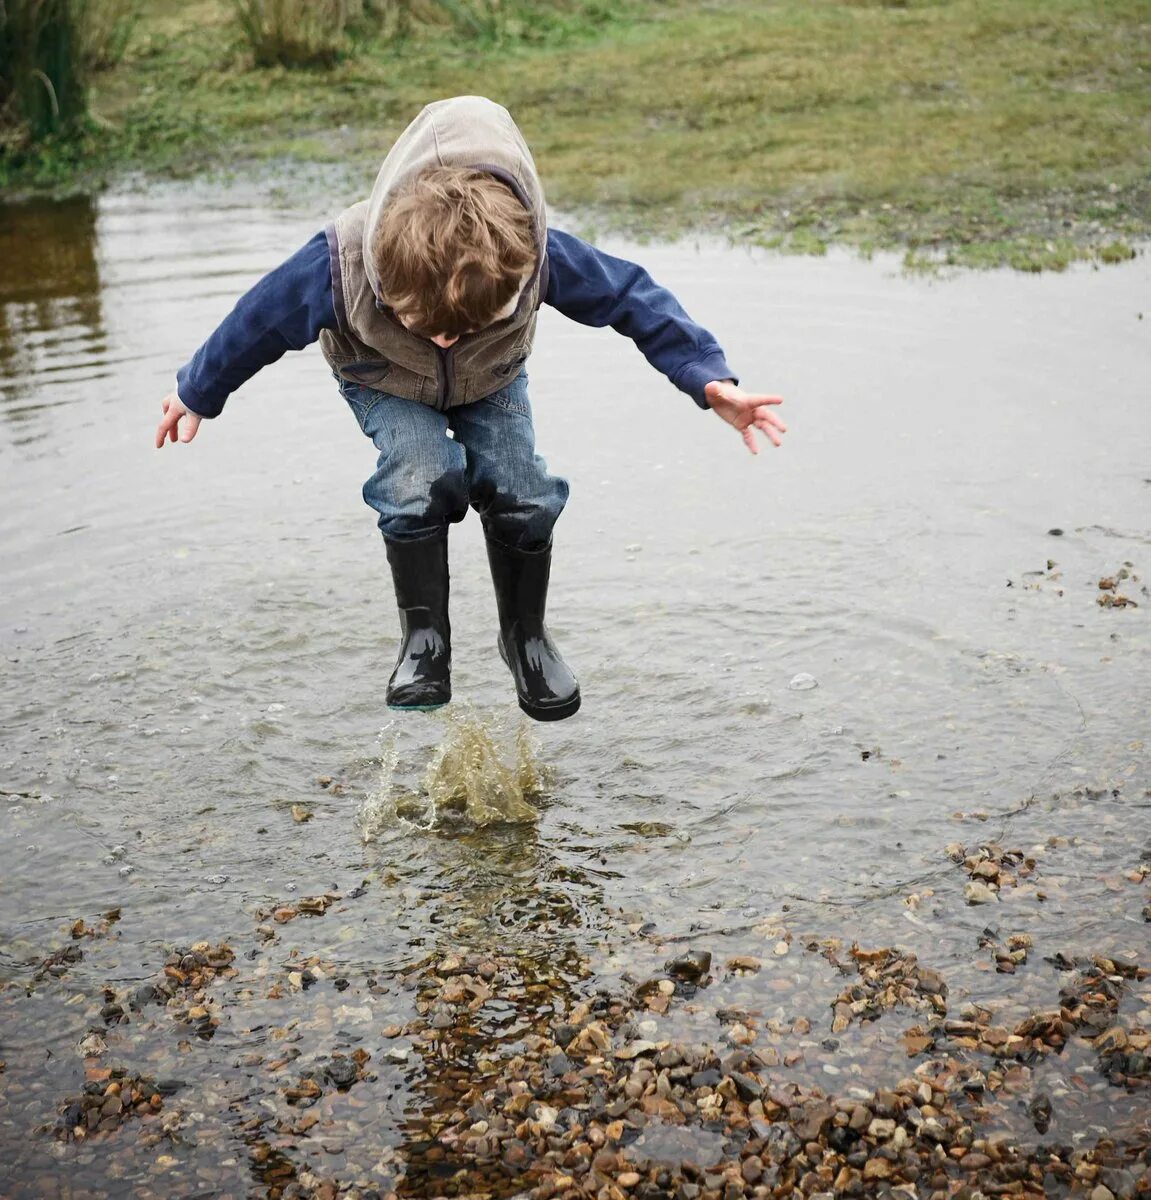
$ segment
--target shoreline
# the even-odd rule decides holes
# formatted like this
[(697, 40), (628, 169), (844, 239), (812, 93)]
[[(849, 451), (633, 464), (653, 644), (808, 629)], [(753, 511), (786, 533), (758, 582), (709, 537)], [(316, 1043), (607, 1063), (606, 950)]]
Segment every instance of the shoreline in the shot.
[[(0, 184), (9, 198), (117, 187), (132, 171), (154, 180), (276, 174), (286, 194), (345, 178), (370, 180), (391, 140), (430, 97), (480, 91), (509, 106), (533, 149), (552, 205), (615, 232), (652, 238), (708, 233), (796, 254), (823, 254), (830, 245), (903, 254), (910, 268), (1009, 266), (1024, 271), (1061, 270), (1074, 261), (1126, 262), (1151, 236), (1151, 111), (1132, 49), (1147, 39), (1145, 12), (1132, 0), (1118, 0), (1103, 28), (1088, 0), (1072, 0), (1057, 9), (957, 0), (948, 5), (805, 4), (790, 0), (765, 8), (748, 0), (723, 0), (715, 6), (628, 4), (612, 15), (586, 12), (540, 40), (470, 41), (439, 27), (420, 28), (405, 41), (370, 36), (326, 71), (254, 67), (226, 3), (208, 0), (180, 7), (167, 0), (147, 0), (122, 62), (94, 79), (92, 128), (74, 144), (52, 144), (0, 163)], [(970, 44), (980, 53), (960, 56), (955, 47)]]
[[(778, 219), (770, 223), (699, 217), (669, 209), (654, 215), (642, 205), (574, 208), (548, 204), (560, 224), (588, 240), (617, 237), (643, 245), (703, 239), (731, 247), (764, 250), (796, 257), (822, 257), (838, 251), (864, 260), (888, 255), (908, 272), (935, 274), (952, 270), (991, 270), (1003, 268), (1025, 273), (1062, 272), (1078, 264), (1095, 268), (1126, 263), (1146, 254), (1151, 244), (1151, 184), (1147, 190), (1149, 219), (1145, 227), (1127, 223), (1115, 228), (1096, 220), (1077, 221), (1063, 215), (1074, 202), (1066, 195), (1020, 202), (1017, 216), (1001, 230), (1002, 237), (951, 241), (938, 227), (942, 212), (897, 211), (887, 204), (879, 213), (835, 211), (826, 206), (794, 207), (795, 201), (780, 202)], [(188, 175), (127, 170), (115, 175), (77, 179), (65, 188), (19, 191), (0, 198), (0, 212), (82, 198), (135, 196), (192, 186), (209, 202), (220, 197), (268, 206), (272, 209), (316, 214), (322, 220), (366, 195), (376, 168), (287, 159), (213, 166)], [(290, 172), (296, 184), (290, 192), (283, 181)]]

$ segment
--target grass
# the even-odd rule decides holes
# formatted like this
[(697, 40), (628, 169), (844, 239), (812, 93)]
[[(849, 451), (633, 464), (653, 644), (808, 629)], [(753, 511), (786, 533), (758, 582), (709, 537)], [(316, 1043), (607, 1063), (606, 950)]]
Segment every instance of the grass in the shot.
[(867, 251), (898, 246), (911, 266), (1006, 264), (1024, 269), (1058, 269), (1081, 257), (1120, 262), (1151, 229), (1151, 10), (1145, 0), (912, 0), (899, 4), (859, 0), (630, 0), (621, 7), (568, 5), (558, 18), (461, 34), (458, 25), (418, 29), (407, 39), (369, 36), (326, 71), (254, 67), (230, 5), (219, 0), (147, 0), (122, 65), (96, 80), (93, 107), (115, 128), (0, 162), (0, 182), (7, 190), (73, 186), (129, 169), (180, 174), (227, 170), (294, 173), (290, 163), (327, 162), (347, 171), (339, 202), (365, 186), (390, 140), (427, 99), (478, 90), (510, 107), (534, 149), (553, 206), (590, 213), (597, 224), (660, 237), (700, 227), (806, 254), (843, 242)]

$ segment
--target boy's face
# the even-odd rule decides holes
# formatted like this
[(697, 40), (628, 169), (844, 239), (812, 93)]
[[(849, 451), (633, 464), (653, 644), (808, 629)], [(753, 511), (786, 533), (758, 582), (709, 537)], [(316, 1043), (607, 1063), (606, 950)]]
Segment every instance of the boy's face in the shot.
[[(445, 349), (449, 348), (457, 342), (461, 335), (434, 334), (436, 335), (428, 335), (427, 339), (437, 346)], [(396, 317), (403, 326), (411, 331), (412, 327), (411, 319), (404, 314), (397, 312)], [(468, 334), (476, 332), (476, 330), (466, 330)]]
[[(487, 321), (476, 329), (470, 329), (465, 332), (470, 334), (512, 316), (515, 312), (527, 281), (530, 276), (529, 271), (520, 286), (510, 300)], [(459, 340), (460, 335), (434, 334), (427, 337), (431, 342), (441, 348), (448, 349)], [(394, 315), (405, 328), (411, 330), (413, 318), (403, 311), (394, 309)]]

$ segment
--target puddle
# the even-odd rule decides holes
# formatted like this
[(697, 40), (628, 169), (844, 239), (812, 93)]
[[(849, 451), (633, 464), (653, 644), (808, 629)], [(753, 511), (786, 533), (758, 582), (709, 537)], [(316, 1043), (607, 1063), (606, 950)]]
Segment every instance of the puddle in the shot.
[[(772, 1084), (865, 1095), (954, 1047), (908, 997), (833, 1029), (845, 989), (867, 983), (829, 944), (898, 950), (947, 980), (948, 1020), (976, 1005), (998, 1030), (1052, 1006), (1092, 954), (1146, 954), (1151, 805), (1146, 729), (1151, 706), (1147, 411), (1149, 262), (1035, 278), (996, 273), (933, 281), (902, 277), (889, 260), (789, 259), (707, 245), (605, 247), (643, 260), (726, 345), (747, 386), (786, 394), (787, 446), (751, 459), (736, 436), (657, 377), (623, 339), (542, 313), (531, 383), (541, 452), (572, 484), (572, 501), (558, 528), (548, 620), (581, 680), (585, 705), (572, 721), (526, 728), (495, 646), (496, 612), (478, 521), (452, 530), (455, 704), (448, 714), (393, 720), (382, 702), (398, 629), (385, 558), (359, 487), (375, 462), (316, 352), (290, 356), (247, 386), (189, 447), (151, 448), (171, 375), (244, 288), (314, 232), (319, 218), (174, 188), (0, 212), (0, 731), (0, 1141), (12, 1196), (44, 1195), (65, 1168), (101, 1194), (273, 1193), (331, 1178), (378, 1188), (437, 1189), (438, 1135), (485, 1038), (514, 1058), (542, 1026), (600, 993), (629, 997), (687, 947), (712, 953), (708, 980), (645, 1000), (658, 1038), (720, 1044), (740, 1024), (762, 1050)], [(1037, 1140), (1027, 1106), (1049, 1097), (1057, 1135), (1108, 1128), (1136, 1139), (1143, 1099), (1081, 1025), (1065, 1049), (1008, 1076), (992, 1112), (1015, 1136)], [(427, 962), (455, 953), (517, 965), (501, 994), (440, 1055), (410, 1034)], [(115, 1066), (132, 1090), (174, 1079), (183, 1087), (82, 1146), (51, 1134), (63, 1112)], [(235, 959), (178, 1008), (130, 1005), (133, 992), (199, 943), (230, 946)], [(1106, 1014), (1137, 1040), (1151, 1018), (1147, 979), (1125, 978)], [(631, 1143), (674, 1158), (653, 1126)], [(700, 1161), (709, 1130), (692, 1127), (683, 1144)], [(995, 1066), (982, 1042), (968, 1053), (985, 1074)]]

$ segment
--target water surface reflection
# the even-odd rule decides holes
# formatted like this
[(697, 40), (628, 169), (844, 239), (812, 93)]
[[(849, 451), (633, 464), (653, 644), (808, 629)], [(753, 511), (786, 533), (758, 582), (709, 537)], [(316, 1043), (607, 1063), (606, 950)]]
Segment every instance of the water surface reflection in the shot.
[(42, 202), (0, 207), (0, 391), (0, 419), (12, 426), (12, 439), (21, 444), (46, 436), (46, 428), (35, 415), (47, 405), (67, 403), (79, 396), (78, 385), (108, 375), (101, 361), (106, 349), (98, 258), (97, 203), (89, 197), (77, 197), (55, 203)]

